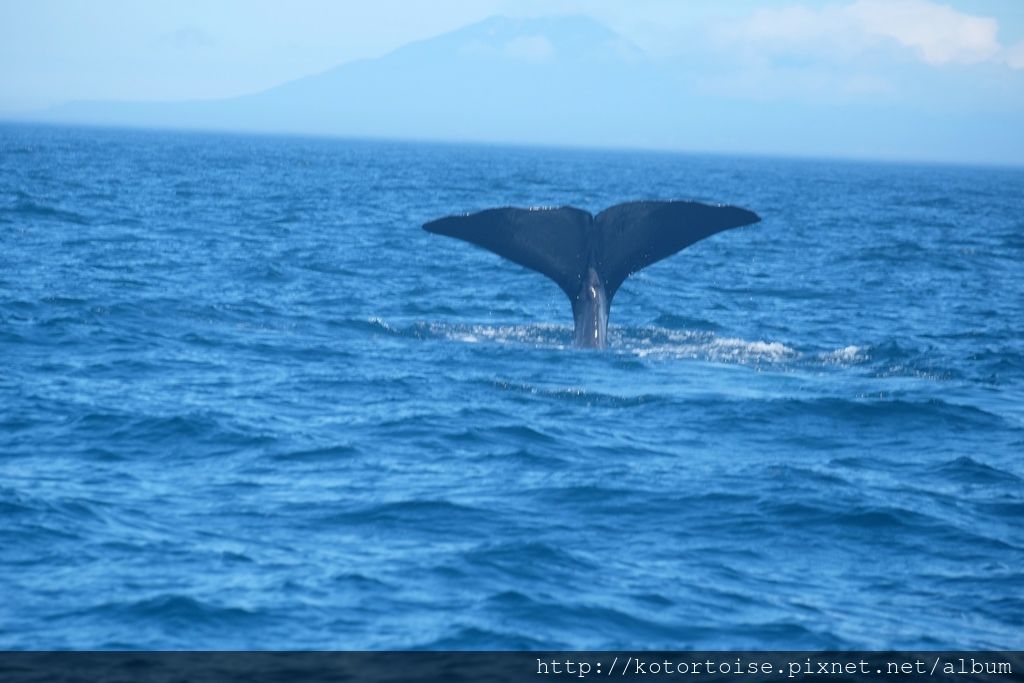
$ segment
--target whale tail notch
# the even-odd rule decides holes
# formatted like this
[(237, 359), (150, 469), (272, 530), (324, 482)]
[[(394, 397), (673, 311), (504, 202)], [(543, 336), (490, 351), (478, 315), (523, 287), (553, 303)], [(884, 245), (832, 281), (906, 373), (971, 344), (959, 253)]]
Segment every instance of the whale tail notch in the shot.
[[(450, 216), (426, 223), (423, 227), (428, 232), (458, 238), (489, 250), (507, 259), (548, 276), (558, 284), (572, 302), (577, 328), (577, 344), (603, 347), (607, 314), (613, 296), (628, 276), (701, 240), (722, 231), (758, 222), (760, 218), (752, 211), (728, 205), (712, 205), (689, 201), (636, 201), (613, 206), (593, 216), (589, 212), (571, 207), (525, 209), (517, 208), (496, 208), (470, 214)], [(598, 338), (599, 342), (580, 341), (580, 308), (604, 308), (596, 313), (601, 322), (599, 334), (585, 335), (585, 339)], [(597, 291), (595, 276), (601, 290)]]

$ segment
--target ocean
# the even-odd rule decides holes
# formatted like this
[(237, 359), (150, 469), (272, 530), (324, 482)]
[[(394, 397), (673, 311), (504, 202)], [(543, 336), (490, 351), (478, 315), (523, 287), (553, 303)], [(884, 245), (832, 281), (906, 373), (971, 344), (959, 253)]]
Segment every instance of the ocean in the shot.
[[(1024, 622), (1024, 169), (3, 125), (0, 139), (0, 647), (10, 649), (687, 649), (1021, 648)], [(612, 305), (607, 351), (573, 349), (570, 303), (554, 283), (485, 251), (420, 229), (430, 218), (496, 206), (574, 205), (593, 211), (641, 197), (730, 203), (757, 211), (763, 222), (712, 237), (629, 278)]]

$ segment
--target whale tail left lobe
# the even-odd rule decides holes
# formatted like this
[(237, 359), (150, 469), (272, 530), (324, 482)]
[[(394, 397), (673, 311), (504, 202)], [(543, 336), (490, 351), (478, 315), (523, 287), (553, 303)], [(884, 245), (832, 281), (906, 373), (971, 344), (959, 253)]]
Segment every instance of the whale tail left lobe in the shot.
[(508, 208), (490, 209), (471, 214), (451, 216), (426, 223), (423, 228), (429, 232), (458, 238), (489, 250), (507, 259), (543, 274), (555, 281), (571, 299), (578, 292), (586, 271), (589, 239), (593, 218), (589, 212), (570, 207), (530, 209)]

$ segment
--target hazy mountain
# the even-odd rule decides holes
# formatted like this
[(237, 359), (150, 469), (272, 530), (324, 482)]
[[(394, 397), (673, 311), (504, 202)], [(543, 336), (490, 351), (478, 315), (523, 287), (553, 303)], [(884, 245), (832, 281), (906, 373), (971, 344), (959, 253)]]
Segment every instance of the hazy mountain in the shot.
[(48, 110), (39, 118), (50, 121), (139, 126), (333, 134), (337, 135), (572, 144), (609, 144), (663, 145), (666, 129), (684, 99), (669, 74), (633, 45), (594, 20), (581, 17), (518, 19), (495, 17), (438, 37), (408, 45), (383, 57), (350, 63), (255, 94), (227, 99), (170, 103), (74, 102)]

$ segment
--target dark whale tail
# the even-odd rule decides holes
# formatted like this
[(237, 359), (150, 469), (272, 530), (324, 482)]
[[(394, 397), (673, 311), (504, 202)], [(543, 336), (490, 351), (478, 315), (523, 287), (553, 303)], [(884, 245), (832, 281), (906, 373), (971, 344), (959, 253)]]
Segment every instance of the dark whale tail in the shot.
[(577, 346), (604, 347), (608, 313), (615, 293), (628, 276), (712, 234), (760, 221), (755, 213), (738, 207), (683, 201), (640, 201), (615, 205), (593, 216), (584, 210), (570, 207), (529, 209), (497, 208), (466, 215), (450, 216), (426, 223), (423, 227), (429, 232), (465, 240), (548, 276), (560, 286), (572, 302), (575, 324), (575, 338)]

